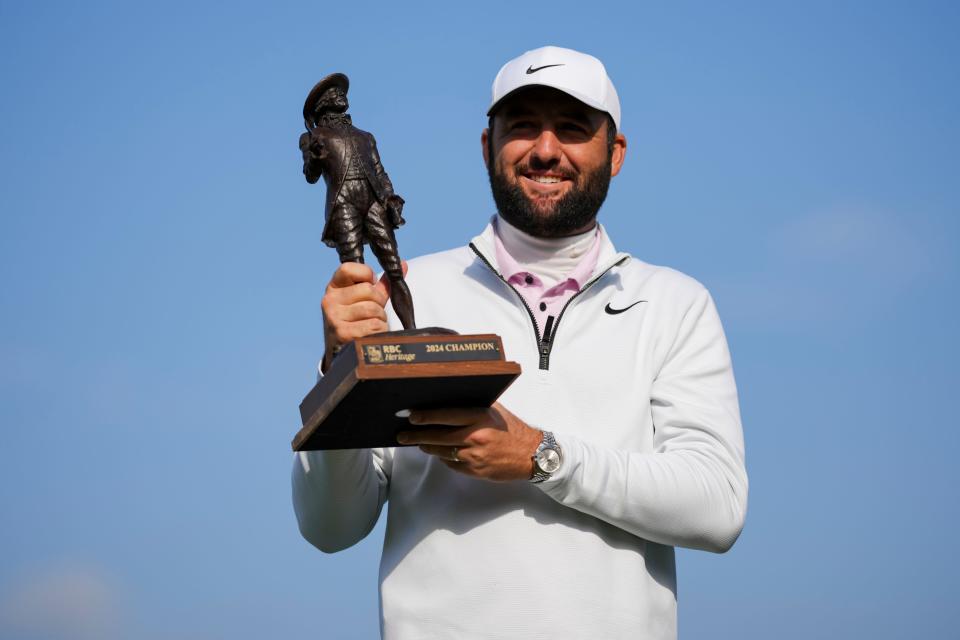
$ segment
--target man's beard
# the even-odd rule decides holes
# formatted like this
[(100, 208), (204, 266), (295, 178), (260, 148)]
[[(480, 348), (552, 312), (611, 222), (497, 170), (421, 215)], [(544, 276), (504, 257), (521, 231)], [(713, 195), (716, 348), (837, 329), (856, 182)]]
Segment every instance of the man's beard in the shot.
[[(608, 155), (606, 162), (600, 167), (586, 175), (582, 189), (576, 184), (558, 200), (544, 199), (537, 205), (527, 197), (518, 183), (508, 181), (502, 173), (496, 170), (494, 161), (488, 164), (488, 171), (493, 197), (500, 214), (509, 224), (535, 237), (562, 237), (571, 235), (588, 227), (594, 221), (607, 193), (611, 177), (612, 158)], [(514, 169), (517, 179), (527, 169), (524, 165)]]

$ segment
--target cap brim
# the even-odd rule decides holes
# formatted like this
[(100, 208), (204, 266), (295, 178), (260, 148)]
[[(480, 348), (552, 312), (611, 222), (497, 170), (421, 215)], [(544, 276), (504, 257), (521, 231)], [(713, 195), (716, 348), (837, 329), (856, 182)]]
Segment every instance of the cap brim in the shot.
[(576, 92), (565, 88), (543, 83), (532, 83), (525, 84), (506, 93), (490, 105), (486, 114), (488, 117), (493, 115), (496, 110), (503, 102), (521, 91), (534, 87), (547, 87), (568, 95), (588, 106), (598, 111), (613, 116), (602, 105)]

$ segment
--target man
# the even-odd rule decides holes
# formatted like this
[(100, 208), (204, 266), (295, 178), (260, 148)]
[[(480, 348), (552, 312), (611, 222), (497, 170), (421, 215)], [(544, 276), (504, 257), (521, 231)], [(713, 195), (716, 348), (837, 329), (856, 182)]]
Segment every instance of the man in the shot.
[(337, 248), (341, 262), (363, 262), (363, 244), (368, 242), (390, 281), (394, 308), (405, 328), (414, 329), (414, 311), (396, 248), (394, 229), (405, 223), (402, 217), (403, 199), (394, 193), (392, 184), (381, 163), (373, 136), (353, 126), (351, 118), (346, 112), (349, 106), (346, 95), (349, 87), (347, 75), (335, 73), (324, 78), (314, 86), (306, 99), (303, 112), (307, 132), (300, 135), (299, 144), (303, 157), (303, 171), (307, 181), (314, 185), (323, 174), (327, 187), (325, 214), (326, 222), (322, 238), (327, 245)]
[[(670, 638), (676, 635), (675, 545), (724, 552), (737, 540), (746, 513), (747, 487), (737, 396), (725, 338), (711, 298), (699, 283), (673, 270), (652, 266), (617, 251), (595, 218), (611, 178), (619, 173), (626, 152), (617, 93), (598, 59), (570, 50), (546, 46), (506, 63), (494, 82), (489, 126), (480, 139), (499, 215), (466, 247), (412, 260), (407, 274), (422, 322), (468, 333), (495, 332), (502, 336), (505, 350), (524, 372), (492, 408), (415, 411), (403, 441), (416, 447), (297, 454), (293, 470), (294, 504), (302, 534), (327, 553), (352, 545), (372, 529), (386, 500), (390, 501), (380, 576), (382, 632), (385, 638)], [(331, 350), (346, 340), (397, 325), (383, 310), (390, 290), (363, 265), (342, 264), (333, 277), (322, 302)]]

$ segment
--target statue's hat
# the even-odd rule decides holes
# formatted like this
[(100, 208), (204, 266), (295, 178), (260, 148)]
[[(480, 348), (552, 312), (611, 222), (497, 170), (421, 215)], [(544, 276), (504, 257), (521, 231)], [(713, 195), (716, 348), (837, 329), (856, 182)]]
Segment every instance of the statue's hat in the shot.
[(312, 89), (309, 93), (305, 101), (303, 112), (304, 119), (310, 121), (313, 117), (314, 111), (317, 103), (325, 91), (330, 88), (336, 86), (340, 87), (346, 94), (349, 88), (349, 79), (344, 73), (333, 73), (320, 80)]

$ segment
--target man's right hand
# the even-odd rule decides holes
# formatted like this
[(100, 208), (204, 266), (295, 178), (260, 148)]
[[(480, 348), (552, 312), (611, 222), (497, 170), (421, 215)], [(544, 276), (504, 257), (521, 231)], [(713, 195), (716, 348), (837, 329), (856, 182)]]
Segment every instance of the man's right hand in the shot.
[[(326, 372), (336, 353), (348, 342), (360, 337), (389, 330), (385, 309), (390, 293), (389, 281), (385, 273), (378, 282), (373, 271), (367, 264), (348, 262), (341, 264), (334, 274), (326, 289), (321, 305), (323, 314), (325, 349), (321, 370)], [(402, 266), (405, 274), (408, 266), (403, 261)]]

